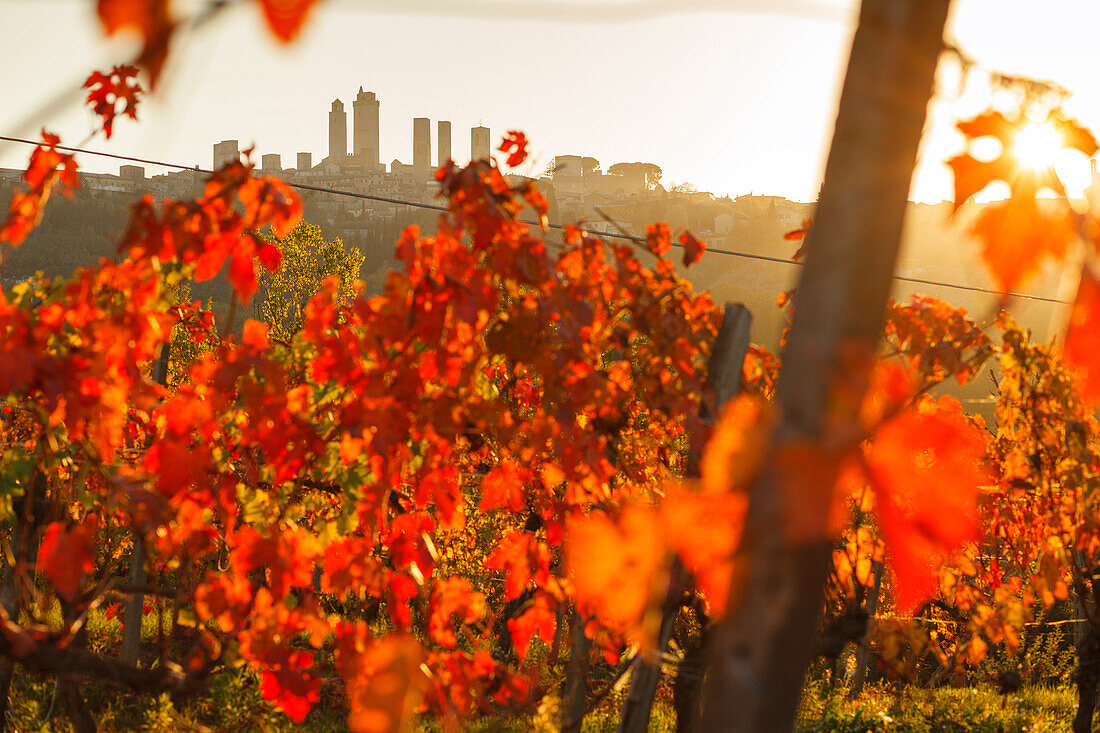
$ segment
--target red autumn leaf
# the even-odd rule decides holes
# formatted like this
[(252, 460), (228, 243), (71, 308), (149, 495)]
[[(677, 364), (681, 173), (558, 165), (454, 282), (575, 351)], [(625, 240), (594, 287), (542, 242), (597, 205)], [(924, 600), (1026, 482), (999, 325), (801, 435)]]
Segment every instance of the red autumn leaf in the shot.
[(552, 643), (556, 628), (556, 614), (550, 605), (549, 598), (546, 594), (538, 594), (532, 603), (517, 617), (508, 620), (507, 625), (518, 656), (521, 662), (525, 659), (529, 648), (530, 641), (534, 636), (540, 638), (547, 644)]
[(956, 210), (971, 197), (979, 192), (995, 180), (1009, 181), (1017, 171), (1016, 163), (1009, 152), (1011, 141), (1020, 123), (1008, 120), (1001, 112), (991, 111), (969, 120), (957, 122), (957, 128), (971, 140), (986, 137), (994, 137), (1001, 143), (1002, 153), (997, 158), (987, 161), (981, 161), (966, 153), (949, 160), (947, 164), (953, 171), (955, 182), (954, 210)]
[(987, 112), (972, 119), (958, 122), (956, 127), (971, 141), (988, 137), (996, 138), (1002, 148), (998, 156), (991, 160), (979, 160), (967, 152), (948, 161), (955, 178), (955, 195), (954, 206), (956, 210), (971, 197), (982, 190), (993, 181), (1000, 180), (1010, 184), (1014, 196), (1032, 197), (1039, 188), (1047, 186), (1059, 191), (1061, 184), (1052, 170), (1036, 171), (1023, 166), (1017, 156), (1014, 143), (1022, 131), (1036, 125), (1046, 127), (1058, 136), (1062, 147), (1077, 150), (1090, 157), (1098, 151), (1097, 142), (1089, 131), (1056, 110), (1043, 123), (1034, 123), (1022, 114), (1009, 118), (997, 111)]
[(384, 572), (381, 564), (372, 554), (372, 542), (359, 537), (353, 537), (335, 542), (326, 549), (323, 567), (322, 584), (322, 592), (334, 594), (341, 598), (349, 591), (354, 594), (381, 597), (384, 591)]
[(246, 319), (243, 326), (241, 342), (259, 352), (266, 350), (270, 343), (268, 334), (269, 332), (269, 327), (266, 323), (252, 319)]
[(455, 619), (461, 624), (470, 624), (482, 620), (486, 613), (486, 602), (483, 594), (474, 590), (470, 581), (462, 577), (452, 577), (437, 581), (432, 596), (429, 624), (429, 635), (435, 642), (448, 649), (453, 649), (457, 643), (457, 635), (455, 629)]
[(259, 178), (250, 177), (242, 183), (237, 195), (244, 208), (244, 224), (248, 229), (259, 230), (270, 223), (277, 237), (284, 238), (292, 232), (301, 219), (302, 209), (300, 198), (284, 181), (272, 176), (263, 176)]
[(414, 637), (401, 634), (392, 634), (376, 640), (363, 623), (339, 633), (336, 646), (336, 662), (341, 675), (345, 681), (349, 709), (348, 728), (355, 733), (397, 733), (407, 727), (427, 685), (427, 681), (421, 669), (423, 650)]
[(59, 182), (65, 186), (63, 190), (67, 194), (80, 186), (74, 155), (61, 153), (57, 148), (60, 143), (60, 137), (42, 130), (42, 141), (31, 154), (29, 165), (22, 176), (30, 190), (15, 190), (8, 215), (0, 227), (0, 241), (7, 241), (15, 245), (20, 244), (31, 230), (40, 222), (45, 206), (49, 199), (54, 185)]
[(48, 525), (43, 534), (38, 556), (38, 567), (53, 585), (59, 596), (67, 601), (73, 601), (79, 593), (82, 577), (94, 571), (94, 554), (91, 537), (95, 527), (90, 521), (72, 528), (67, 528), (62, 522), (53, 522)]
[(84, 83), (84, 87), (90, 90), (85, 102), (92, 107), (94, 113), (101, 118), (104, 134), (109, 139), (112, 135), (115, 116), (123, 114), (135, 120), (137, 119), (136, 109), (145, 91), (136, 79), (138, 69), (129, 65), (119, 65), (114, 67), (107, 74), (97, 71), (93, 72)]
[(250, 234), (238, 239), (230, 254), (227, 278), (234, 289), (236, 296), (243, 302), (247, 303), (258, 288), (258, 281), (254, 261), (254, 256), (256, 252), (255, 240)]
[(195, 269), (193, 276), (196, 281), (201, 282), (214, 278), (220, 271), (233, 247), (240, 238), (234, 232), (207, 237), (203, 243), (204, 249), (195, 262)]
[(285, 655), (285, 661), (278, 662), (270, 668), (261, 670), (260, 692), (263, 698), (277, 706), (295, 723), (302, 723), (312, 706), (320, 700), (319, 689), (321, 680), (306, 671), (313, 663), (312, 653), (303, 651), (278, 650)]
[(610, 626), (619, 630), (639, 632), (643, 615), (659, 593), (658, 580), (665, 555), (665, 548), (661, 522), (658, 514), (648, 507), (628, 506), (616, 520), (598, 512), (570, 522), (567, 532), (566, 558), (568, 567), (575, 583), (575, 596), (578, 609), (597, 616)]
[(1100, 402), (1100, 283), (1090, 268), (1086, 267), (1082, 271), (1078, 290), (1070, 316), (1063, 353), (1066, 362), (1080, 373), (1080, 389), (1083, 399), (1094, 404)]
[(1090, 157), (1098, 151), (1098, 145), (1093, 135), (1056, 109), (1041, 123), (1032, 122), (1022, 114), (1010, 117), (995, 111), (958, 123), (957, 127), (971, 141), (983, 138), (996, 138), (1001, 148), (999, 155), (991, 160), (981, 160), (966, 152), (948, 161), (955, 178), (955, 210), (994, 181), (1005, 181), (1012, 191), (1009, 201), (984, 209), (972, 225), (972, 232), (983, 241), (982, 256), (991, 269), (998, 284), (1006, 292), (1034, 273), (1045, 256), (1061, 257), (1075, 233), (1070, 210), (1064, 201), (1048, 202), (1048, 208), (1040, 208), (1035, 199), (1040, 189), (1049, 188), (1057, 192), (1064, 190), (1052, 165), (1037, 169), (1021, 162), (1016, 143), (1033, 130), (1055, 137), (1052, 147), (1077, 150)]
[(663, 256), (668, 253), (671, 247), (671, 232), (666, 222), (658, 222), (647, 226), (646, 232), (647, 236), (647, 247), (650, 252), (659, 257)]
[(520, 596), (532, 580), (540, 586), (546, 583), (549, 578), (550, 555), (548, 548), (531, 534), (519, 531), (510, 531), (503, 536), (498, 543), (497, 548), (485, 561), (486, 570), (505, 570), (505, 597), (510, 600)]
[(465, 524), (465, 515), (463, 509), (465, 505), (465, 497), (461, 489), (462, 478), (456, 466), (447, 465), (428, 472), (417, 485), (415, 497), (419, 506), (426, 508), (430, 500), (434, 502), (440, 525), (448, 528), (459, 529)]
[(505, 163), (510, 167), (515, 167), (521, 164), (527, 157), (527, 148), (528, 142), (524, 134), (519, 131), (509, 131), (506, 135), (498, 149), (500, 152), (509, 153)]
[(479, 510), (486, 511), (498, 508), (504, 508), (517, 512), (524, 508), (524, 490), (527, 478), (527, 473), (512, 461), (506, 461), (490, 469), (482, 481), (482, 500), (479, 506)]
[(748, 493), (737, 491), (720, 495), (670, 490), (660, 508), (669, 543), (695, 578), (714, 615), (719, 617), (724, 614), (734, 569), (734, 554), (740, 542), (748, 505)]
[(783, 529), (789, 542), (794, 545), (823, 540), (829, 536), (830, 502), (841, 464), (835, 455), (818, 444), (810, 441), (792, 441), (781, 444), (776, 450), (778, 485), (783, 522)]
[(812, 221), (809, 219), (804, 219), (800, 228), (786, 232), (783, 239), (790, 241), (803, 241), (798, 249), (792, 256), (792, 260), (796, 262), (802, 259), (805, 254), (805, 238), (811, 227)]
[(980, 213), (971, 230), (983, 241), (981, 257), (990, 269), (1000, 288), (1007, 292), (1036, 272), (1046, 257), (1062, 258), (1076, 235), (1069, 213), (1054, 202), (1049, 202), (1056, 211), (1049, 210), (1033, 197), (1014, 197), (1005, 202), (987, 207)]
[(683, 232), (679, 239), (684, 248), (683, 263), (685, 267), (689, 266), (700, 260), (707, 248), (706, 243), (702, 240), (698, 239), (689, 232)]
[(136, 61), (137, 65), (145, 69), (149, 75), (151, 89), (155, 87), (167, 55), (171, 37), (177, 25), (169, 14), (169, 0), (98, 0), (97, 9), (102, 26), (109, 36), (124, 30), (134, 30), (142, 37), (143, 47)]
[(726, 494), (736, 489), (746, 490), (762, 464), (776, 422), (774, 412), (763, 399), (753, 395), (743, 394), (726, 404), (704, 448), (700, 466), (702, 477), (703, 493), (715, 495)]
[(944, 396), (938, 403), (929, 400), (884, 423), (873, 437), (867, 459), (870, 477), (879, 496), (876, 507), (883, 535), (898, 583), (897, 598), (899, 609), (907, 613), (935, 590), (936, 580), (930, 563), (978, 537), (976, 505), (980, 487), (991, 483), (991, 474), (983, 464), (988, 436), (965, 419), (957, 402)]
[(298, 35), (306, 20), (309, 12), (317, 0), (259, 0), (271, 32), (281, 41), (285, 43), (293, 40)]
[(804, 219), (800, 227), (800, 228), (786, 232), (784, 235), (784, 239), (790, 241), (797, 241), (803, 239), (808, 233), (812, 223), (811, 219)]
[(257, 255), (262, 265), (270, 272), (274, 272), (278, 271), (282, 261), (282, 254), (278, 247), (264, 241), (258, 248)]
[(562, 484), (567, 478), (566, 474), (560, 467), (553, 463), (544, 463), (540, 469), (540, 476), (542, 484), (548, 491), (552, 491)]

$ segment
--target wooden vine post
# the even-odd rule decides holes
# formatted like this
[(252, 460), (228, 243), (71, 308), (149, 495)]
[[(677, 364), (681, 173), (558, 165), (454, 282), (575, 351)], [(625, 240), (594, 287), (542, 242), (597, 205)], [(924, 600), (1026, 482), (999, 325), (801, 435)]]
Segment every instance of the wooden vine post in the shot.
[[(147, 581), (144, 540), (139, 532), (133, 531), (133, 548), (131, 556), (129, 581), (131, 592), (124, 607), (123, 624), (123, 636), (120, 651), (120, 660), (127, 665), (136, 665), (140, 650), (140, 640), (144, 601), (144, 594), (137, 589), (144, 587)], [(163, 385), (167, 384), (167, 375), (170, 344), (165, 344), (161, 348), (158, 358), (154, 365), (152, 378), (158, 384)]]
[[(669, 587), (662, 610), (662, 621), (656, 647), (652, 656), (640, 655), (636, 658), (618, 730), (622, 733), (643, 733), (648, 730), (651, 711), (661, 672), (661, 661), (672, 635), (674, 622), (680, 611), (687, 580), (686, 571), (677, 560), (670, 573)], [(708, 381), (713, 391), (716, 410), (720, 413), (723, 406), (740, 392), (742, 379), (744, 358), (748, 349), (752, 319), (751, 313), (743, 304), (727, 304), (724, 309), (722, 324), (714, 342), (708, 367)], [(706, 416), (711, 419), (718, 416)]]
[[(806, 265), (797, 292), (792, 324), (775, 394), (781, 416), (771, 452), (752, 491), (742, 547), (737, 560), (742, 575), (731, 591), (729, 616), (718, 623), (710, 640), (711, 665), (706, 676), (701, 731), (778, 732), (793, 729), (804, 675), (815, 653), (823, 588), (831, 561), (831, 544), (825, 520), (835, 478), (828, 440), (853, 424), (883, 326), (914, 166), (933, 86), (950, 0), (864, 0), (853, 44), (813, 230), (808, 237)], [(796, 533), (788, 520), (793, 510), (805, 519)]]

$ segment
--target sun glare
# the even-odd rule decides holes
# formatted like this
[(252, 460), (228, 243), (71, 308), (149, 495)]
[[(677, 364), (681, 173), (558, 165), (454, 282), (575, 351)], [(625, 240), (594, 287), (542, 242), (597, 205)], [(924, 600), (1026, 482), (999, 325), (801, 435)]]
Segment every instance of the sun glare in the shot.
[(1013, 139), (1012, 148), (1014, 155), (1022, 167), (1035, 171), (1040, 171), (1053, 166), (1060, 152), (1064, 147), (1064, 141), (1061, 134), (1051, 125), (1043, 123), (1028, 123), (1017, 132)]

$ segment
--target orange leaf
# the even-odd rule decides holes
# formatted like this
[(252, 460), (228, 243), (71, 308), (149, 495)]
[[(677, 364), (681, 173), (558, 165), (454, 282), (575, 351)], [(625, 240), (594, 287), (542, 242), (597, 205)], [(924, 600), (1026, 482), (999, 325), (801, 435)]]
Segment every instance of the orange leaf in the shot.
[(527, 148), (528, 142), (524, 134), (518, 131), (509, 131), (498, 149), (500, 152), (509, 153), (506, 163), (509, 167), (515, 167), (521, 164), (527, 157)]
[(260, 0), (263, 11), (271, 32), (281, 41), (285, 43), (293, 40), (297, 36), (305, 22), (310, 9), (318, 0)]
[(279, 649), (279, 655), (283, 657), (275, 666), (261, 670), (260, 692), (263, 698), (271, 702), (283, 711), (294, 723), (302, 723), (312, 706), (320, 700), (319, 689), (321, 680), (305, 670), (313, 664), (312, 654), (305, 651)]
[(659, 579), (664, 557), (664, 542), (659, 517), (652, 509), (629, 505), (615, 521), (600, 512), (570, 522), (567, 531), (566, 560), (575, 582), (577, 607), (585, 612), (596, 615), (615, 629), (638, 632), (645, 612), (661, 589)]
[(168, 6), (170, 0), (98, 0), (97, 11), (105, 32), (110, 36), (124, 30), (134, 30), (142, 37), (143, 47), (136, 61), (138, 65), (146, 70), (149, 75), (151, 89), (155, 87), (167, 55), (171, 36), (177, 25), (170, 17)]
[(566, 475), (560, 467), (552, 463), (544, 463), (540, 470), (540, 474), (543, 485), (549, 492), (560, 486), (566, 479)]
[(880, 496), (876, 506), (883, 534), (898, 582), (898, 607), (907, 613), (935, 590), (935, 578), (929, 562), (979, 537), (975, 507), (981, 485), (989, 484), (992, 478), (984, 463), (988, 436), (969, 422), (962, 414), (957, 402), (945, 397), (938, 402), (929, 401), (894, 418), (880, 427), (873, 439), (867, 459), (870, 476)]
[(66, 187), (63, 191), (68, 194), (71, 190), (79, 187), (76, 163), (73, 154), (63, 154), (56, 148), (60, 143), (60, 137), (42, 130), (42, 142), (32, 152), (27, 170), (23, 174), (24, 182), (29, 186), (29, 190), (15, 190), (8, 215), (0, 227), (0, 241), (7, 241), (15, 245), (20, 244), (31, 230), (39, 223), (55, 183), (60, 182)]
[(1034, 130), (1043, 139), (1053, 136), (1053, 147), (1076, 150), (1090, 157), (1097, 151), (1097, 142), (1090, 132), (1065, 116), (1060, 110), (1055, 110), (1041, 123), (1032, 122), (1022, 112), (1010, 118), (995, 110), (956, 125), (970, 140), (993, 137), (1000, 143), (1001, 151), (993, 160), (979, 160), (967, 152), (948, 161), (955, 178), (955, 210), (993, 181), (1000, 180), (1010, 185), (1011, 197), (1007, 202), (984, 209), (972, 226), (972, 232), (983, 241), (983, 258), (990, 267), (999, 286), (1007, 292), (1036, 270), (1044, 257), (1051, 255), (1061, 257), (1075, 234), (1071, 220), (1072, 212), (1064, 201), (1048, 202), (1050, 208), (1040, 209), (1035, 199), (1040, 189), (1049, 188), (1059, 193), (1064, 189), (1052, 165), (1036, 170), (1033, 162), (1021, 161), (1019, 147)]
[(810, 229), (812, 223), (810, 219), (804, 219), (800, 227), (800, 228), (786, 232), (784, 235), (784, 239), (790, 241), (797, 241), (803, 239)]
[(345, 682), (349, 707), (348, 728), (355, 733), (396, 733), (404, 729), (410, 723), (428, 682), (420, 668), (423, 651), (419, 643), (411, 636), (392, 634), (377, 640), (371, 639), (371, 633), (364, 624), (358, 624), (338, 637), (336, 649), (337, 665)]
[(668, 253), (671, 247), (671, 232), (669, 226), (664, 222), (659, 222), (647, 226), (647, 247), (652, 254), (661, 257)]
[(829, 519), (833, 492), (840, 469), (840, 462), (837, 456), (827, 452), (819, 444), (808, 442), (792, 442), (783, 444), (777, 449), (778, 486), (781, 498), (785, 531), (791, 544), (799, 544), (827, 537), (830, 527)]
[(1100, 402), (1100, 283), (1090, 268), (1086, 267), (1082, 272), (1078, 290), (1070, 316), (1064, 350), (1065, 361), (1080, 374), (1080, 389), (1083, 399), (1094, 404)]
[(1076, 150), (1090, 157), (1097, 152), (1097, 142), (1090, 132), (1056, 109), (1041, 123), (1034, 123), (1021, 113), (1010, 118), (997, 111), (986, 112), (972, 119), (958, 122), (956, 127), (970, 140), (993, 137), (1000, 143), (1001, 151), (997, 157), (986, 162), (965, 153), (947, 162), (955, 175), (955, 197), (954, 206), (956, 210), (971, 197), (996, 180), (1003, 180), (1011, 186), (1013, 198), (1032, 198), (1039, 188), (1047, 186), (1059, 191), (1061, 185), (1053, 170), (1035, 171), (1023, 166), (1017, 156), (1014, 144), (1021, 131), (1038, 124), (1050, 129), (1059, 137), (1061, 147)]
[(259, 178), (249, 178), (243, 182), (239, 189), (238, 196), (245, 210), (244, 219), (249, 229), (260, 229), (270, 223), (277, 237), (286, 237), (294, 230), (301, 218), (302, 210), (300, 198), (284, 181), (272, 176), (263, 176)]
[(660, 510), (670, 545), (694, 577), (710, 606), (714, 616), (723, 616), (729, 594), (734, 568), (734, 554), (740, 542), (748, 504), (748, 495), (740, 491), (718, 496), (711, 494), (699, 494), (670, 488)]
[(1051, 256), (1061, 258), (1076, 234), (1068, 213), (1059, 205), (1056, 212), (1041, 208), (1034, 197), (1014, 197), (1005, 202), (985, 208), (975, 221), (972, 230), (983, 242), (982, 256), (1002, 291), (1009, 291), (1038, 270), (1044, 258)]
[(714, 428), (710, 438), (705, 446), (700, 466), (703, 482), (703, 491), (707, 494), (724, 494), (736, 489), (744, 490), (759, 470), (770, 440), (775, 421), (773, 412), (763, 400), (753, 395), (742, 394), (727, 404)]
[(784, 234), (784, 239), (790, 241), (803, 241), (798, 249), (792, 256), (792, 260), (796, 262), (802, 259), (805, 254), (805, 238), (811, 227), (812, 221), (809, 219), (804, 219), (799, 229), (789, 231)]
[(97, 71), (93, 72), (84, 83), (84, 87), (90, 90), (85, 102), (92, 106), (93, 112), (102, 119), (103, 129), (106, 138), (110, 139), (113, 129), (114, 118), (121, 113), (136, 120), (136, 108), (145, 91), (136, 80), (138, 71), (135, 67), (127, 65), (114, 66), (107, 74)]
[(252, 319), (246, 319), (243, 326), (242, 335), (242, 344), (249, 346), (258, 351), (266, 350), (270, 344), (268, 333), (269, 333), (269, 326), (263, 322)]
[(486, 602), (483, 594), (474, 590), (469, 580), (462, 577), (452, 577), (436, 581), (432, 595), (429, 625), (429, 634), (432, 640), (448, 649), (453, 649), (457, 643), (454, 620), (456, 616), (461, 624), (470, 624), (482, 620), (486, 613)]
[(95, 529), (93, 522), (87, 522), (70, 529), (60, 522), (53, 522), (48, 525), (43, 534), (38, 556), (38, 569), (42, 571), (52, 584), (61, 598), (71, 602), (77, 597), (83, 575), (92, 573), (94, 569), (91, 535)]
[(540, 638), (547, 644), (552, 643), (556, 628), (557, 621), (555, 611), (549, 606), (549, 597), (545, 594), (539, 594), (520, 616), (508, 620), (507, 625), (518, 656), (521, 662), (525, 659), (531, 639), (536, 636)]
[(515, 512), (521, 511), (524, 507), (524, 489), (526, 481), (525, 472), (515, 463), (511, 461), (506, 461), (491, 469), (482, 480), (482, 500), (479, 506), (479, 510), (486, 511), (503, 507)]
[(505, 570), (505, 596), (509, 600), (519, 597), (533, 579), (537, 585), (544, 585), (549, 579), (550, 556), (546, 545), (527, 532), (517, 531), (509, 531), (497, 542), (497, 548), (483, 563), (488, 570)]
[(702, 240), (698, 239), (689, 232), (683, 232), (679, 239), (684, 248), (683, 263), (685, 267), (689, 266), (700, 260), (707, 248), (706, 243)]

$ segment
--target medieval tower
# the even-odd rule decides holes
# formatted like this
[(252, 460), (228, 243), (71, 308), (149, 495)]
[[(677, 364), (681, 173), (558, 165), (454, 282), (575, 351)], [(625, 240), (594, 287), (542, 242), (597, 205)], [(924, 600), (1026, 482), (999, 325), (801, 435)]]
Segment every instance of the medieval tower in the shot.
[(430, 120), (426, 118), (413, 118), (413, 165), (416, 175), (421, 178), (425, 178), (430, 174), (431, 164), (431, 143)]
[(354, 155), (358, 164), (370, 170), (374, 170), (378, 168), (380, 157), (379, 148), (379, 102), (374, 92), (365, 92), (361, 86), (353, 105), (354, 145)]
[(442, 167), (452, 158), (451, 145), (451, 122), (447, 121), (437, 121), (437, 167)]
[(488, 127), (479, 126), (471, 129), (471, 161), (476, 161), (490, 158), (490, 131)]
[(342, 164), (347, 156), (347, 116), (342, 101), (337, 99), (333, 102), (329, 117), (329, 161), (336, 164)]

